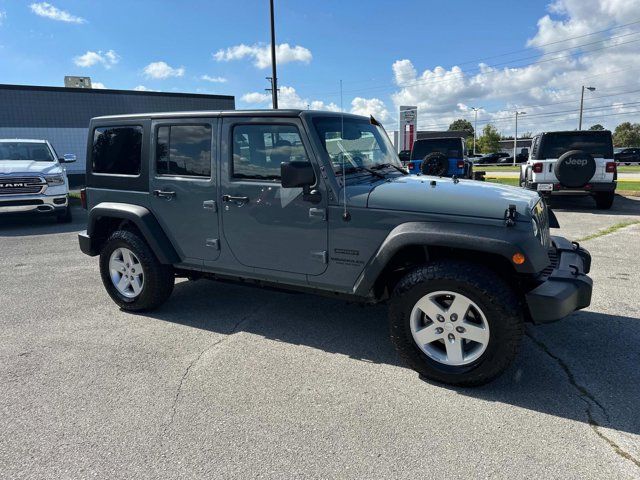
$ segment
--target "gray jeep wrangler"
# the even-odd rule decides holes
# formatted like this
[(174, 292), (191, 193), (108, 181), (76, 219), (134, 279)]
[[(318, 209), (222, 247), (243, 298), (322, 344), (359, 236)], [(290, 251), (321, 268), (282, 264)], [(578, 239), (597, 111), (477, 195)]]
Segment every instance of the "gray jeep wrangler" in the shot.
[(157, 308), (170, 296), (176, 277), (202, 278), (316, 293), (366, 303), (388, 303), (391, 339), (404, 360), (426, 378), (455, 385), (480, 385), (498, 376), (516, 355), (526, 321), (543, 323), (557, 320), (591, 303), (590, 254), (576, 243), (549, 234), (549, 227), (558, 227), (556, 218), (536, 192), (474, 181), (409, 175), (403, 168), (383, 128), (372, 118), (328, 112), (280, 110), (262, 111), (192, 112), (101, 117), (90, 121), (86, 186), (82, 199), (89, 212), (87, 230), (79, 235), (80, 250), (91, 256), (99, 255), (101, 276), (109, 296), (124, 310), (141, 311)]

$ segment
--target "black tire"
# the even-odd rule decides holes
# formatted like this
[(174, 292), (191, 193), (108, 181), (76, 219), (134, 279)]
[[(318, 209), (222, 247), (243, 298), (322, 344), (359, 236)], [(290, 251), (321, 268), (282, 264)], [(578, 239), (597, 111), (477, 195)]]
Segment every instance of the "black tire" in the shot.
[(607, 210), (611, 208), (613, 204), (615, 196), (615, 192), (597, 192), (594, 194), (594, 198), (596, 205), (597, 209)]
[[(463, 386), (475, 386), (487, 383), (501, 374), (513, 360), (517, 353), (524, 331), (522, 309), (516, 294), (501, 278), (485, 267), (471, 263), (449, 260), (433, 262), (416, 268), (404, 276), (394, 289), (389, 308), (389, 317), (392, 341), (402, 359), (425, 378), (452, 385)], [(463, 294), (473, 301), (483, 312), (489, 325), (489, 341), (483, 354), (472, 363), (461, 366), (446, 365), (431, 358), (420, 349), (413, 338), (410, 325), (410, 314), (415, 304), (425, 295), (439, 290), (446, 290)]]
[(72, 222), (72, 214), (71, 207), (67, 206), (63, 213), (58, 213), (56, 216), (56, 221), (59, 223), (68, 223)]
[(425, 156), (421, 165), (421, 170), (422, 174), (426, 175), (437, 176), (443, 176), (447, 174), (449, 167), (449, 161), (447, 157), (443, 154), (439, 152), (434, 152)]
[(571, 150), (560, 156), (554, 167), (554, 172), (558, 180), (564, 187), (571, 188), (582, 188), (591, 180), (596, 170), (596, 164), (594, 158), (589, 153), (579, 150)]
[[(165, 302), (171, 294), (174, 286), (175, 277), (172, 265), (165, 265), (160, 263), (146, 242), (135, 233), (125, 230), (116, 230), (105, 243), (100, 254), (100, 270), (103, 283), (110, 296), (123, 310), (132, 311), (149, 311), (155, 309)], [(141, 263), (144, 274), (144, 282), (140, 294), (134, 298), (125, 297), (116, 288), (110, 279), (109, 263), (111, 255), (116, 249), (123, 247), (129, 249), (134, 253)]]

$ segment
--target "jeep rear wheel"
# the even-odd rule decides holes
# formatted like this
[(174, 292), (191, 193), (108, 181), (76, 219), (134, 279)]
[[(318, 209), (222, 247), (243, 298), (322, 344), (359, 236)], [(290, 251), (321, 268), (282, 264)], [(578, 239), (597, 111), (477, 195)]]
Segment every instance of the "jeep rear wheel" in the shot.
[(155, 309), (167, 300), (171, 293), (174, 285), (174, 275), (173, 268), (169, 265), (164, 265), (159, 262), (148, 245), (135, 233), (124, 230), (118, 230), (113, 233), (103, 246), (100, 256), (100, 270), (103, 283), (110, 296), (123, 310), (134, 311), (142, 311)]
[(513, 290), (496, 274), (482, 266), (456, 261), (438, 261), (415, 269), (406, 275), (396, 286), (390, 304), (390, 316), (391, 338), (400, 355), (410, 367), (429, 379), (453, 385), (470, 386), (483, 384), (492, 380), (504, 371), (516, 355), (523, 333), (523, 319), (520, 304)]
[(597, 192), (593, 195), (598, 209), (610, 209), (613, 204), (615, 196), (615, 192)]

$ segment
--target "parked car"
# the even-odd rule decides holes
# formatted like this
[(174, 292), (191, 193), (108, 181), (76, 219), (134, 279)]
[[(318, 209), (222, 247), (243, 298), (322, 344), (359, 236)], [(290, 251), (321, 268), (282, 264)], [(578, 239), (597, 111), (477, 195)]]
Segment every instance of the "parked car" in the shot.
[(459, 137), (448, 137), (446, 138), (437, 138), (416, 140), (411, 151), (411, 158), (407, 166), (410, 173), (415, 174), (419, 174), (450, 177), (455, 176), (461, 178), (473, 178), (473, 162), (468, 158), (463, 138)]
[(558, 194), (589, 194), (594, 197), (598, 209), (609, 209), (613, 204), (617, 182), (617, 169), (612, 146), (612, 136), (610, 131), (590, 131), (569, 131), (547, 132), (533, 137), (531, 156), (527, 163), (521, 166), (520, 175), (520, 185), (528, 189), (535, 190), (545, 197)]
[(490, 153), (483, 156), (474, 161), (475, 165), (492, 164), (498, 164), (501, 159), (509, 157), (509, 154), (505, 152), (493, 152), (495, 153)]
[(374, 119), (354, 115), (301, 110), (188, 112), (101, 117), (90, 120), (86, 188), (82, 195), (88, 214), (88, 229), (78, 235), (82, 252), (99, 258), (102, 281), (109, 295), (122, 310), (143, 311), (158, 308), (171, 294), (176, 277), (205, 278), (255, 286), (315, 293), (362, 303), (388, 303), (392, 342), (408, 365), (429, 379), (459, 385), (480, 385), (496, 377), (512, 362), (523, 334), (525, 321), (552, 322), (590, 304), (592, 283), (588, 275), (592, 258), (584, 248), (549, 233), (558, 221), (537, 193), (513, 187), (462, 180), (408, 175), (383, 129)]
[(631, 148), (624, 148), (616, 149), (616, 152), (614, 154), (614, 159), (619, 163), (623, 163), (626, 165), (636, 164), (640, 164), (640, 148), (635, 147)]
[(59, 222), (70, 222), (72, 218), (71, 210), (68, 203), (69, 185), (65, 169), (61, 164), (75, 162), (75, 155), (67, 155), (59, 158), (52, 145), (46, 140), (24, 139), (0, 139), (0, 214), (9, 213), (27, 213), (54, 214)]
[[(529, 151), (525, 147), (520, 153), (516, 154), (516, 159), (515, 163), (517, 164), (524, 163), (528, 161), (529, 155)], [(508, 165), (514, 163), (512, 155), (507, 157), (502, 157), (498, 162), (498, 164), (503, 165)]]

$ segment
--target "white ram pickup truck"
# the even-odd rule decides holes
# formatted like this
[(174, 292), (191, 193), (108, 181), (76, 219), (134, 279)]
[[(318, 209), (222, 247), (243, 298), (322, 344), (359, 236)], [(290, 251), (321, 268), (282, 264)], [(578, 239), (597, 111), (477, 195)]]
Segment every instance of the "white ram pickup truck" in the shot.
[(68, 200), (69, 186), (65, 168), (60, 164), (75, 162), (75, 155), (69, 154), (59, 158), (50, 143), (45, 140), (23, 139), (0, 139), (0, 214), (9, 213), (23, 213), (54, 214), (59, 222), (70, 222), (72, 218)]
[(611, 131), (563, 131), (561, 132), (545, 132), (535, 136), (532, 140), (532, 145), (528, 161), (520, 167), (520, 185), (525, 188), (538, 191), (543, 197), (567, 194), (590, 194), (594, 199), (598, 209), (609, 209), (613, 204), (617, 182), (617, 170), (614, 156)]

